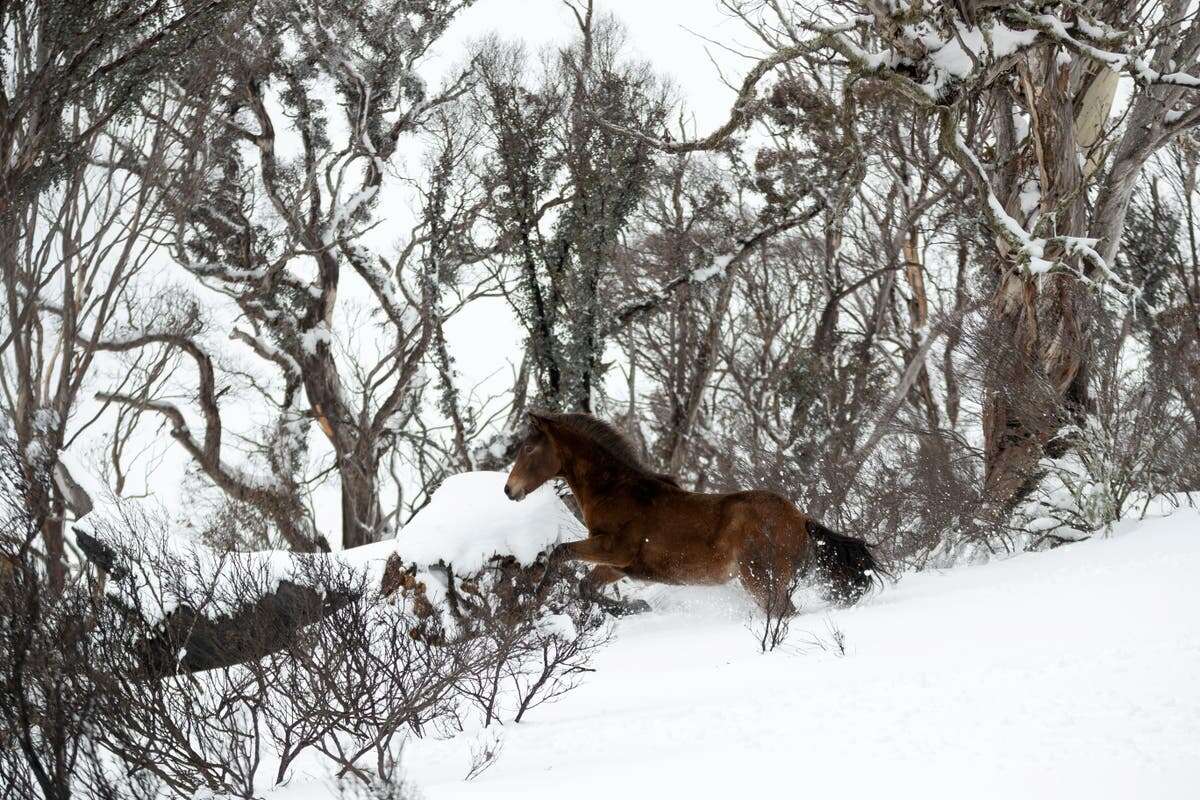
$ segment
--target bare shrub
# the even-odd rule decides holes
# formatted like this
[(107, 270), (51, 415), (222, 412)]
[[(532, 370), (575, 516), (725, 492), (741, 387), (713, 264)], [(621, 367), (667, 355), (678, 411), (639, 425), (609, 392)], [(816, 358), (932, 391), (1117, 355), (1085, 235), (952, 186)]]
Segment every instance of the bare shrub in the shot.
[(102, 732), (112, 727), (103, 637), (123, 638), (132, 634), (128, 620), (113, 611), (89, 582), (77, 578), (60, 585), (52, 578), (54, 559), (39, 548), (39, 526), (25, 500), (29, 495), (23, 482), (30, 479), (11, 440), (0, 435), (0, 782), (6, 798), (60, 800), (75, 797), (103, 799), (159, 797), (162, 788), (153, 775), (124, 768), (104, 745)]
[(494, 765), (502, 752), (504, 740), (500, 734), (495, 733), (493, 728), (492, 734), (485, 733), (472, 745), (470, 767), (463, 779), (470, 782)]
[[(3, 602), (4, 617), (0, 772), (13, 797), (54, 799), (189, 796), (199, 792), (247, 799), (287, 780), (301, 758), (326, 764), (348, 797), (413, 797), (398, 766), (408, 738), (462, 729), (464, 717), (479, 713), (478, 701), (490, 703), (492, 720), (516, 719), (574, 687), (608, 630), (602, 612), (580, 593), (578, 572), (541, 561), (530, 569), (502, 559), (468, 581), (449, 572), (454, 608), (421, 605), (394, 593), (386, 597), (372, 579), (324, 555), (215, 552), (166, 538), (160, 517), (127, 505), (105, 524), (93, 522), (89, 553), (106, 555), (92, 579), (73, 581), (60, 593), (49, 592), (33, 544), (40, 540), (16, 493), (5, 493)], [(498, 748), (481, 753), (476, 772), (494, 761)]]
[(397, 774), (386, 778), (375, 778), (365, 783), (357, 781), (341, 781), (338, 785), (338, 797), (344, 800), (420, 800), (422, 796), (415, 786), (401, 777)]
[[(367, 783), (390, 780), (398, 754), (409, 735), (419, 737), (444, 728), (455, 715), (459, 685), (490, 665), (490, 653), (471, 640), (431, 642), (411, 635), (418, 621), (404, 605), (383, 602), (376, 592), (364, 591), (360, 597), (337, 611), (320, 625), (311, 627), (287, 649), (272, 657), (271, 681), (283, 695), (269, 709), (267, 721), (277, 747), (307, 741), (337, 769), (339, 776), (352, 775)], [(281, 764), (278, 779), (283, 781), (285, 765)]]
[(511, 714), (512, 721), (520, 722), (531, 709), (553, 700), (576, 686), (580, 675), (586, 672), (593, 652), (609, 640), (610, 626), (595, 594), (581, 588), (585, 574), (580, 567), (552, 559), (541, 560), (531, 568), (522, 568), (509, 558), (460, 584), (460, 591), (451, 592), (450, 605), (463, 627), (463, 632), (487, 650), (490, 661), (488, 668), (465, 675), (461, 693), (481, 715), (484, 728)]
[(826, 617), (824, 625), (825, 633), (805, 632), (804, 638), (799, 643), (800, 648), (822, 651), (840, 657), (847, 656), (847, 640), (844, 633), (831, 618)]
[(767, 529), (757, 541), (748, 567), (750, 580), (748, 586), (755, 596), (762, 614), (761, 619), (752, 619), (749, 626), (759, 645), (761, 652), (772, 652), (787, 640), (792, 620), (798, 613), (794, 598), (804, 579), (806, 563), (804, 559), (795, 559), (795, 554), (772, 529)]
[(92, 735), (124, 772), (149, 776), (169, 792), (186, 796), (200, 790), (247, 799), (264, 787), (285, 782), (300, 759), (315, 759), (327, 765), (338, 780), (358, 782), (368, 792), (404, 791), (397, 764), (406, 739), (461, 730), (468, 717), (481, 715), (485, 726), (503, 719), (522, 720), (531, 710), (576, 686), (593, 651), (607, 640), (608, 624), (598, 605), (582, 591), (577, 570), (542, 559), (529, 568), (502, 558), (468, 579), (444, 566), (449, 590), (444, 604), (431, 604), (422, 592), (399, 593), (323, 554), (222, 553), (164, 536), (162, 517), (125, 503), (107, 521), (91, 521), (91, 548), (106, 547), (105, 574), (90, 593), (101, 619), (89, 636), (103, 722)]
[[(384, 602), (365, 576), (320, 557), (286, 556), (286, 570), (275, 560), (227, 553), (208, 561), (196, 551), (182, 551), (154, 539), (141, 528), (136, 560), (122, 553), (140, 578), (111, 581), (111, 606), (141, 626), (141, 635), (131, 640), (128, 631), (106, 643), (106, 711), (113, 724), (99, 733), (105, 746), (129, 766), (151, 773), (181, 795), (200, 790), (250, 798), (258, 787), (285, 782), (295, 761), (307, 753), (321, 758), (337, 775), (370, 786), (392, 785), (402, 742), (450, 714), (463, 676), (484, 667), (490, 654), (470, 641), (433, 643), (411, 635), (419, 621), (406, 605)], [(303, 595), (284, 591), (286, 587), (318, 587), (327, 605), (323, 612), (303, 608)], [(282, 612), (313, 621), (303, 626), (284, 625), (272, 605), (297, 604)], [(175, 674), (164, 674), (163, 650), (176, 649)], [(176, 619), (187, 619), (187, 637), (177, 636)], [(224, 630), (228, 620), (238, 620), (235, 632)]]
[(512, 672), (512, 681), (517, 699), (517, 710), (513, 720), (519, 723), (530, 710), (559, 697), (578, 686), (580, 675), (591, 671), (589, 664), (594, 651), (608, 642), (610, 631), (604, 612), (592, 601), (574, 596), (560, 606), (556, 612), (538, 619), (528, 630), (529, 638), (523, 660)]

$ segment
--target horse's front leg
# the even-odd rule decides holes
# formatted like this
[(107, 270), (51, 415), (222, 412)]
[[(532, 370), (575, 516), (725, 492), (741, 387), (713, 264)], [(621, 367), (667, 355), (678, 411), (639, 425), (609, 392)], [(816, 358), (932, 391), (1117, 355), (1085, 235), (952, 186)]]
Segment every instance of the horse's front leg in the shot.
[(621, 570), (633, 563), (638, 551), (636, 543), (605, 533), (596, 533), (583, 540), (559, 544), (551, 555), (555, 560), (564, 559), (576, 560)]
[(626, 576), (623, 571), (615, 567), (605, 564), (598, 564), (593, 567), (585, 579), (588, 588), (595, 590), (600, 590), (607, 586), (620, 580)]
[(595, 564), (587, 576), (582, 579), (580, 586), (581, 594), (611, 615), (619, 617), (650, 611), (650, 605), (640, 598), (624, 599), (606, 596), (603, 591), (604, 587), (626, 576), (621, 567), (631, 564), (637, 551), (633, 548), (632, 553), (611, 537), (600, 537), (594, 536), (581, 542), (568, 543), (577, 547), (563, 545), (555, 550), (553, 557), (579, 560)]

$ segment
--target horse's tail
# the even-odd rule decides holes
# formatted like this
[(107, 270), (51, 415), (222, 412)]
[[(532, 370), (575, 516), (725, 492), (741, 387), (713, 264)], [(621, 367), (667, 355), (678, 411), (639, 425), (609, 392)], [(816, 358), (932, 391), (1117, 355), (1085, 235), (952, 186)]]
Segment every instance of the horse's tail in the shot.
[(808, 524), (811, 552), (810, 565), (823, 587), (829, 600), (844, 605), (853, 604), (876, 584), (882, 585), (882, 575), (886, 573), (879, 565), (866, 542), (856, 538), (837, 533), (810, 519)]

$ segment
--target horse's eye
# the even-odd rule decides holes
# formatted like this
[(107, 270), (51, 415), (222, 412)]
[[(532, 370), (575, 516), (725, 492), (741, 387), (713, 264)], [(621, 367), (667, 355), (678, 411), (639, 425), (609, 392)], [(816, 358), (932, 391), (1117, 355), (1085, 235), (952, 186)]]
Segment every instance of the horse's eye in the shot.
[(527, 454), (532, 454), (534, 450), (534, 445), (530, 445), (526, 444), (524, 448), (524, 452)]

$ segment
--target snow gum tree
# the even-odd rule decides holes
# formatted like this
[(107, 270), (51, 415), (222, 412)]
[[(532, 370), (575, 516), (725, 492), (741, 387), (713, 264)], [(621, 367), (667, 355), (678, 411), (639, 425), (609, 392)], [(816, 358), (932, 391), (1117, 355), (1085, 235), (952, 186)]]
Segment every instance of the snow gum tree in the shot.
[(482, 144), (478, 175), (488, 189), (485, 236), (494, 242), (492, 263), (525, 330), (531, 375), (539, 401), (564, 409), (590, 411), (605, 369), (602, 358), (612, 322), (604, 304), (604, 291), (613, 274), (611, 264), (620, 237), (645, 192), (654, 159), (653, 149), (641, 140), (618, 134), (602, 124), (601, 116), (641, 132), (662, 126), (668, 109), (664, 87), (645, 64), (630, 63), (623, 54), (623, 35), (612, 19), (596, 17), (591, 2), (570, 5), (579, 27), (577, 42), (551, 57), (539, 79), (530, 84), (525, 57), (517, 50), (493, 43), (479, 55), (480, 84), (472, 99), (478, 117), (492, 133)]
[[(165, 200), (171, 213), (171, 250), (179, 266), (207, 288), (231, 300), (236, 309), (230, 335), (254, 362), (276, 376), (259, 387), (275, 417), (254, 445), (262, 470), (238, 469), (226, 455), (222, 398), (229, 381), (201, 334), (214, 326), (201, 320), (194, 329), (158, 323), (97, 344), (102, 349), (127, 352), (151, 346), (176, 351), (195, 364), (196, 392), (192, 409), (144, 394), (107, 392), (105, 399), (159, 413), (205, 477), (231, 497), (266, 514), (292, 549), (325, 548), (306, 507), (303, 471), (311, 427), (328, 442), (341, 492), (342, 546), (349, 547), (376, 540), (389, 524), (380, 501), (379, 472), (415, 413), (423, 381), (422, 363), (438, 321), (440, 288), (436, 267), (415, 248), (404, 249), (398, 259), (371, 250), (361, 238), (382, 222), (375, 212), (396, 160), (399, 142), (419, 129), (434, 110), (463, 93), (464, 78), (436, 93), (416, 74), (416, 64), (466, 2), (416, 0), (316, 2), (274, 0), (257, 4), (226, 27), (198, 60), (210, 67), (162, 84), (160, 92), (181, 114), (163, 123), (174, 148), (169, 170), (155, 169), (140, 149), (129, 146), (121, 165), (146, 180)], [(356, 289), (371, 299), (366, 316), (340, 316), (339, 295)], [(193, 431), (187, 414), (198, 411), (202, 430)]]
[[(820, 65), (823, 76), (842, 82), (849, 93), (881, 90), (933, 117), (940, 147), (970, 184), (992, 247), (984, 268), (991, 289), (990, 340), (1002, 342), (987, 358), (988, 376), (983, 416), (986, 496), (998, 508), (1011, 508), (1036, 485), (1040, 460), (1070, 448), (1068, 432), (1089, 410), (1088, 382), (1093, 321), (1114, 301), (1148, 310), (1137, 288), (1123, 280), (1115, 269), (1130, 200), (1143, 166), (1158, 151), (1200, 121), (1195, 98), (1200, 22), (1186, 0), (1133, 4), (1121, 2), (902, 2), (748, 3), (730, 0), (724, 4), (743, 19), (769, 52), (748, 74), (727, 123), (709, 135), (695, 141), (659, 141), (662, 150), (677, 152), (716, 148), (763, 113), (759, 84), (792, 63)], [(1121, 83), (1130, 88), (1129, 100), (1115, 103)]]

